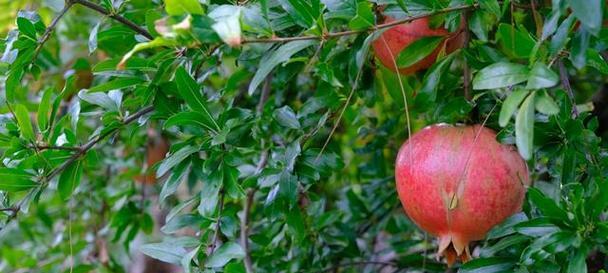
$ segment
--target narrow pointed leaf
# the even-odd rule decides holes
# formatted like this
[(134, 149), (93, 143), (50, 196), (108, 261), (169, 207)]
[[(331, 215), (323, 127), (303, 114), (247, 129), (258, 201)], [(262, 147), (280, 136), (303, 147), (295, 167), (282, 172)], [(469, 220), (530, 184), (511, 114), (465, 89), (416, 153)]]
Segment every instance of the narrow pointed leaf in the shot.
[(515, 134), (517, 147), (521, 156), (525, 159), (528, 160), (532, 158), (533, 149), (534, 111), (534, 105), (535, 93), (531, 93), (522, 104), (520, 108), (516, 117), (515, 128)]

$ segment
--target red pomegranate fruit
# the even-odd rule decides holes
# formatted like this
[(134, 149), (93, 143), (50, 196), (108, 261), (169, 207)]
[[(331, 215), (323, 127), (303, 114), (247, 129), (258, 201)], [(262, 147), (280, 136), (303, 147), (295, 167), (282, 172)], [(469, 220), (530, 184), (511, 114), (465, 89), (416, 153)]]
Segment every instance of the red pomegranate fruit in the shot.
[(407, 215), (422, 229), (439, 238), (438, 256), (445, 256), (449, 266), (459, 259), (465, 262), (470, 259), (469, 242), (483, 239), (490, 229), (521, 209), (529, 181), (527, 166), (514, 147), (497, 142), (495, 131), (479, 125), (469, 126), (454, 126), (442, 124), (429, 126), (414, 135), (400, 147), (396, 162), (396, 185), (399, 197)]
[[(426, 17), (392, 27), (380, 35), (372, 44), (375, 55), (384, 66), (395, 72), (399, 71), (402, 75), (408, 75), (427, 68), (431, 66), (435, 61), (440, 51), (445, 47), (447, 54), (463, 46), (462, 45), (464, 40), (460, 30), (453, 35), (443, 28), (432, 29), (429, 25), (429, 19)], [(424, 37), (441, 36), (445, 37), (444, 43), (440, 44), (433, 52), (423, 59), (416, 63), (408, 67), (397, 68), (396, 61), (401, 51), (414, 42)], [(385, 17), (385, 24), (395, 20), (390, 17)]]

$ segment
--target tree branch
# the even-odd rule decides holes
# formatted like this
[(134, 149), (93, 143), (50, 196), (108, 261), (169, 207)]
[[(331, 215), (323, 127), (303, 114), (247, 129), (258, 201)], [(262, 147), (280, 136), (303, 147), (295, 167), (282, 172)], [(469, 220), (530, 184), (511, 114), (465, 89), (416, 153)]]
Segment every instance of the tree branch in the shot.
[(264, 106), (267, 101), (269, 97), (269, 94), (271, 90), (272, 80), (272, 73), (265, 78), (264, 83), (262, 90), (261, 96), (256, 108), (256, 113), (261, 114), (263, 110)]
[(95, 11), (101, 14), (113, 19), (130, 28), (139, 34), (140, 34), (150, 40), (154, 38), (147, 30), (143, 28), (131, 21), (122, 16), (119, 15), (111, 11), (106, 10), (105, 8), (95, 3), (85, 0), (70, 0), (71, 3), (81, 5), (87, 8)]
[(16, 207), (8, 207), (6, 208), (0, 208), (0, 212), (11, 211), (9, 212), (15, 213), (20, 209)]
[(39, 151), (46, 150), (56, 150), (75, 151), (79, 151), (82, 149), (79, 147), (59, 146), (43, 145), (29, 145), (31, 146), (27, 146), (27, 148), (39, 150)]
[(572, 107), (572, 115), (576, 118), (579, 114), (577, 109), (573, 91), (570, 84), (569, 79), (568, 73), (564, 64), (562, 60), (560, 58), (557, 62), (559, 69), (559, 73), (561, 81), (563, 87), (566, 91), (571, 101)]
[(39, 40), (31, 61), (33, 63), (35, 62), (44, 45), (54, 31), (59, 21), (67, 12), (72, 6), (74, 2), (68, 1), (66, 1), (64, 7), (51, 22)]
[(441, 14), (457, 11), (476, 9), (480, 4), (474, 4), (472, 5), (466, 5), (441, 9), (430, 13), (411, 16), (398, 20), (373, 26), (366, 29), (358, 30), (353, 30), (337, 32), (327, 33), (321, 36), (312, 36), (308, 35), (306, 36), (284, 37), (260, 38), (246, 39), (242, 41), (243, 44), (250, 43), (281, 43), (302, 40), (323, 40), (362, 33), (370, 31), (375, 31), (413, 21), (419, 19)]
[(248, 239), (249, 235), (249, 221), (250, 217), (249, 216), (250, 212), (253, 202), (256, 190), (254, 189), (250, 189), (247, 194), (247, 197), (244, 204), (244, 209), (243, 214), (241, 220), (241, 228), (240, 235), (241, 245), (244, 251), (245, 255), (243, 262), (244, 262), (246, 273), (255, 273), (252, 262), (250, 252)]
[(219, 208), (217, 220), (213, 238), (212, 243), (208, 246), (207, 251), (208, 256), (210, 256), (213, 254), (217, 247), (216, 247), (219, 240), (221, 227), (220, 225), (224, 204), (224, 200), (225, 194), (223, 189), (221, 189), (220, 192), (220, 198), (218, 202)]
[[(52, 171), (45, 177), (46, 181), (50, 180), (68, 167), (74, 162), (84, 155), (98, 143), (109, 135), (113, 134), (118, 131), (122, 127), (117, 127), (94, 137), (86, 143), (80, 147), (78, 153), (73, 155), (61, 165)], [(126, 117), (123, 121), (122, 125), (124, 126), (153, 111), (153, 106), (148, 106), (143, 108), (131, 115)]]

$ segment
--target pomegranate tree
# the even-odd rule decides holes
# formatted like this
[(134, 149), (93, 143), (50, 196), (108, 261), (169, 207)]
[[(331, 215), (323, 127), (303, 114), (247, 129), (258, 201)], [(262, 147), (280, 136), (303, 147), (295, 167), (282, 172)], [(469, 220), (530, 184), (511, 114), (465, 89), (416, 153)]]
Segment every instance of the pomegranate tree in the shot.
[[(435, 61), (440, 51), (444, 48), (449, 53), (461, 47), (463, 42), (463, 37), (459, 29), (458, 33), (449, 33), (445, 28), (431, 28), (429, 24), (429, 19), (425, 17), (392, 27), (383, 33), (372, 44), (375, 55), (380, 61), (385, 66), (391, 70), (405, 75), (412, 74), (420, 70), (430, 67)], [(445, 40), (430, 54), (416, 63), (410, 66), (397, 68), (397, 59), (401, 51), (414, 42), (422, 38), (430, 36), (438, 36), (445, 37)], [(395, 20), (392, 17), (386, 17), (384, 22), (387, 23)]]
[(479, 125), (469, 126), (432, 125), (415, 134), (401, 147), (396, 160), (396, 184), (399, 197), (407, 215), (422, 229), (437, 237), (439, 241), (438, 255), (445, 256), (449, 266), (459, 258), (464, 262), (470, 260), (469, 241), (481, 240), (491, 228), (520, 210), (529, 181), (527, 166), (514, 147), (496, 142), (496, 135), (492, 130)]

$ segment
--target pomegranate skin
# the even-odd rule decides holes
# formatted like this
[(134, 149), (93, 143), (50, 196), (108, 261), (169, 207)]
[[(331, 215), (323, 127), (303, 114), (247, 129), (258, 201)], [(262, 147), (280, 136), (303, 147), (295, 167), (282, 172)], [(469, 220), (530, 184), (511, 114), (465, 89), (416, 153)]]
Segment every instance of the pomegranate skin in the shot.
[(526, 164), (513, 146), (503, 145), (496, 141), (496, 134), (492, 130), (479, 125), (469, 126), (432, 125), (415, 134), (400, 148), (396, 162), (396, 185), (399, 197), (407, 215), (422, 229), (439, 238), (439, 255), (445, 255), (449, 266), (459, 257), (465, 262), (470, 258), (468, 247), (469, 241), (482, 240), (490, 229), (521, 209), (527, 187), (530, 183)]
[[(373, 41), (372, 45), (375, 55), (384, 66), (395, 72), (399, 71), (399, 74), (408, 75), (427, 68), (431, 66), (435, 61), (439, 53), (444, 46), (440, 44), (433, 52), (423, 59), (411, 66), (398, 69), (396, 65), (396, 61), (401, 51), (412, 43), (421, 38), (431, 36), (448, 36), (449, 32), (443, 28), (431, 29), (429, 26), (429, 18), (421, 18), (408, 23), (401, 24), (393, 27), (384, 32), (380, 37)], [(449, 53), (461, 47), (463, 42), (462, 35), (458, 34), (449, 41), (446, 50)], [(395, 20), (390, 17), (386, 17), (385, 24)]]

